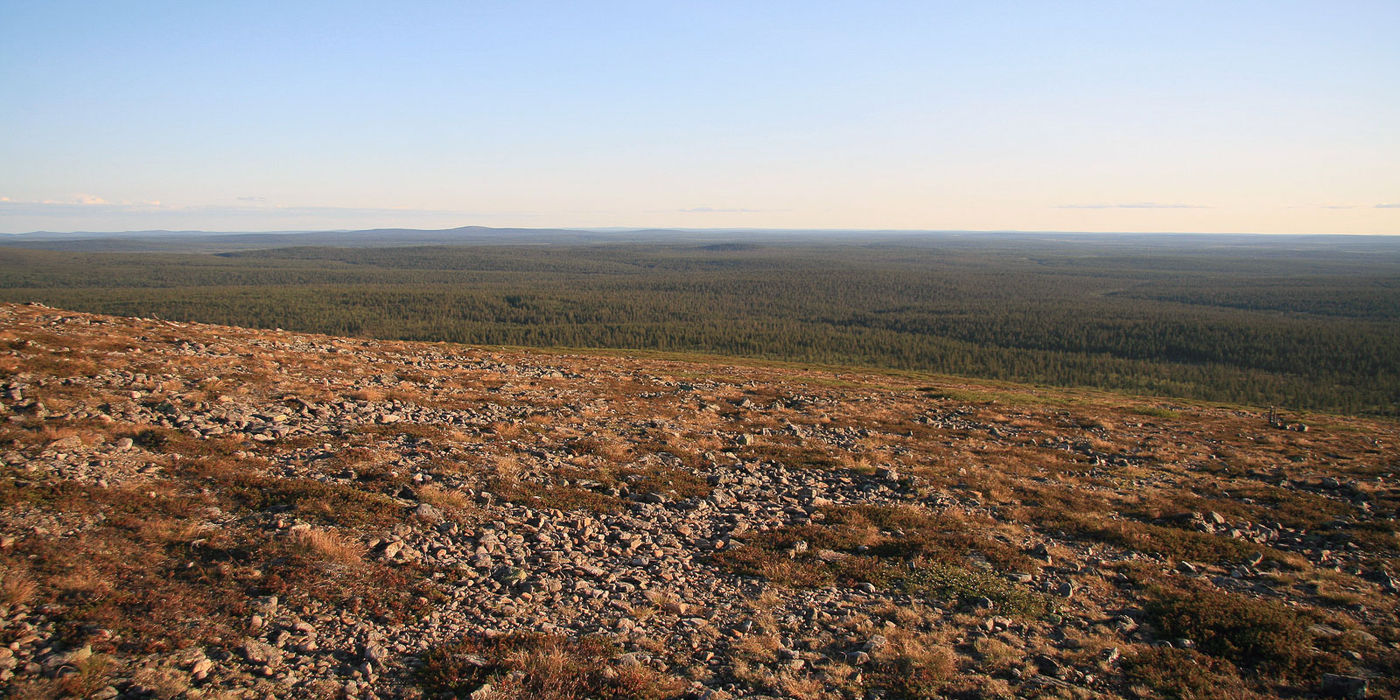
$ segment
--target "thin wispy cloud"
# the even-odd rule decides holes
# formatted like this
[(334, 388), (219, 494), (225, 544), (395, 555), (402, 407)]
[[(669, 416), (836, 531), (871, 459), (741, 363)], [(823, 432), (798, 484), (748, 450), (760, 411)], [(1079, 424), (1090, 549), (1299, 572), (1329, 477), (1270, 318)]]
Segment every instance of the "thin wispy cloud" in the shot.
[(1061, 205), (1056, 208), (1062, 209), (1208, 209), (1212, 207), (1205, 205), (1186, 204), (1178, 203), (1134, 202), (1132, 203), (1095, 204), (1071, 204)]
[(1375, 208), (1382, 209), (1400, 209), (1400, 203), (1384, 203), (1375, 205)]
[(283, 205), (240, 198), (228, 202), (181, 205), (158, 202), (114, 202), (92, 196), (77, 196), (60, 200), (22, 200), (0, 197), (0, 233), (18, 233), (27, 231), (189, 229), (218, 230), (300, 230), (412, 226), (447, 228), (475, 222), (508, 222), (515, 225), (534, 220), (537, 215), (530, 212), (489, 211), (422, 208)]
[(416, 215), (479, 214), (483, 213), (453, 210), (380, 207), (294, 206), (253, 203), (266, 201), (261, 198), (237, 198), (242, 204), (169, 205), (158, 201), (142, 202), (110, 202), (99, 197), (81, 195), (70, 200), (21, 201), (0, 196), (0, 214), (36, 216), (67, 216), (72, 214), (101, 212), (117, 214), (122, 213), (215, 214), (221, 215), (240, 214), (261, 215), (272, 213), (295, 215), (302, 214), (329, 214), (372, 215), (389, 214), (411, 216)]
[(774, 210), (739, 208), (717, 208), (705, 206), (690, 208), (676, 210), (681, 213), (762, 213)]

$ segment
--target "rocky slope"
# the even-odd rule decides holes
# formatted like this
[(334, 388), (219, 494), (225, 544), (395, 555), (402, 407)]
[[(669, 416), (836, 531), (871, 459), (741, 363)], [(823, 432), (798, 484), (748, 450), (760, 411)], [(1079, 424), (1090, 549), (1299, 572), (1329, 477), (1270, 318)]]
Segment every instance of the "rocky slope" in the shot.
[(1399, 428), (1391, 422), (1304, 415), (1271, 422), (1263, 412), (1108, 395), (846, 371), (374, 341), (80, 314), (36, 306), (0, 305), (0, 684), (10, 695), (112, 697), (1128, 697), (1389, 696), (1400, 691), (1396, 513)]

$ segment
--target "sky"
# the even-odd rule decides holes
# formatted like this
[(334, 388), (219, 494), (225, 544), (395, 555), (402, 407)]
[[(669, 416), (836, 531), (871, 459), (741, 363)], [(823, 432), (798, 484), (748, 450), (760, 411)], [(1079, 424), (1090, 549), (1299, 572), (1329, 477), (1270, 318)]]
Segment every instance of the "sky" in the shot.
[(85, 2), (0, 0), (0, 232), (157, 229), (235, 231), (468, 226), (1128, 231), (1400, 234), (1400, 2), (1166, 1), (1063, 2), (688, 1), (590, 2)]

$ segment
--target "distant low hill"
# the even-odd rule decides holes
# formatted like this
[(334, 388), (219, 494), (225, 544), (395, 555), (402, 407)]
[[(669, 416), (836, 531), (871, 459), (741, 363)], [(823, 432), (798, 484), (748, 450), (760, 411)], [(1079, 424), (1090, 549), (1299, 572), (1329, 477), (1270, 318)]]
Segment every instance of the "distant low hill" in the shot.
[(43, 231), (17, 234), (0, 234), (0, 246), (87, 252), (213, 252), (307, 246), (373, 247), (444, 245), (515, 245), (532, 244), (577, 245), (615, 243), (694, 244), (711, 246), (711, 250), (740, 250), (754, 244), (808, 242), (882, 244), (937, 244), (979, 248), (996, 248), (1006, 246), (1091, 246), (1107, 250), (1142, 252), (1169, 249), (1213, 249), (1269, 255), (1303, 252), (1400, 254), (1400, 236), (1141, 233), (1024, 232), (1006, 231), (926, 231), (787, 229), (616, 229), (504, 228), (466, 226), (447, 229), (386, 228), (355, 230), (251, 232), (190, 231), (56, 232)]
[(608, 234), (561, 229), (501, 229), (470, 226), (444, 230), (376, 229), (346, 231), (258, 232), (147, 231), (103, 233), (99, 232), (62, 233), (40, 232), (0, 236), (0, 245), (39, 249), (98, 252), (203, 252), (241, 250), (290, 246), (364, 246), (456, 244), (522, 242), (578, 243), (605, 240)]

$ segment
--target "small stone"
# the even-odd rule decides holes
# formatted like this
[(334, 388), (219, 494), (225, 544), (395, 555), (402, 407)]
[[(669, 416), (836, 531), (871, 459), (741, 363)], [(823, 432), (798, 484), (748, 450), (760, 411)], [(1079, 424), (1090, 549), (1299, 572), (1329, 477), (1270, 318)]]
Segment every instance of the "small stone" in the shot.
[(1362, 677), (1350, 676), (1328, 673), (1322, 675), (1322, 693), (1327, 696), (1336, 698), (1361, 699), (1366, 697), (1368, 693), (1368, 680)]
[(271, 617), (276, 615), (279, 604), (278, 596), (272, 595), (266, 596), (256, 599), (254, 606), (255, 610), (267, 617)]
[(250, 638), (244, 640), (238, 650), (241, 656), (250, 663), (256, 665), (269, 666), (280, 660), (282, 652), (269, 644)]
[(1046, 655), (1039, 655), (1035, 658), (1035, 662), (1041, 673), (1055, 678), (1059, 678), (1065, 675), (1066, 670), (1058, 661), (1051, 657)]
[(375, 644), (369, 644), (364, 647), (363, 657), (365, 662), (377, 667), (382, 667), (388, 659), (388, 653), (382, 646)]
[(1341, 635), (1342, 631), (1323, 624), (1313, 624), (1308, 627), (1308, 630), (1313, 636), (1323, 638), (1334, 638)]

